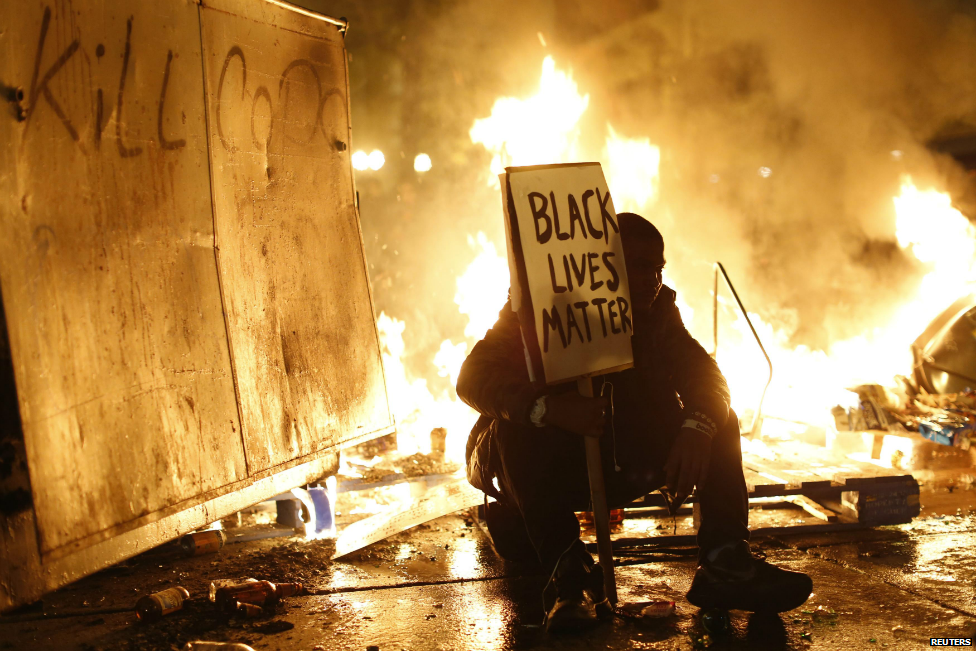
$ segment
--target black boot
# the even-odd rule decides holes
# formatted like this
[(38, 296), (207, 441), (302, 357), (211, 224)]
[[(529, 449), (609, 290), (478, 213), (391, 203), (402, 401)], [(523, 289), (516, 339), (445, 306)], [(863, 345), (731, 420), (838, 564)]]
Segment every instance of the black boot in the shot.
[[(592, 626), (598, 622), (594, 606), (587, 600), (585, 592), (590, 590), (592, 581), (592, 573), (580, 552), (580, 547), (586, 553), (581, 541), (577, 540), (559, 559), (553, 575), (557, 593), (556, 601), (547, 616), (546, 624), (547, 632), (556, 633), (582, 630)], [(592, 558), (588, 560), (593, 563)]]
[(604, 579), (604, 568), (593, 560), (591, 555), (582, 547), (581, 552), (582, 558), (587, 571), (587, 575), (585, 591), (590, 598), (594, 606), (596, 614), (600, 619), (607, 618), (613, 614), (613, 607), (610, 603), (606, 595)]
[(779, 568), (753, 556), (746, 541), (720, 549), (714, 560), (703, 560), (697, 570), (687, 597), (688, 601), (699, 608), (713, 608), (759, 612), (784, 612), (798, 607), (804, 603), (812, 592), (812, 580), (808, 575)]

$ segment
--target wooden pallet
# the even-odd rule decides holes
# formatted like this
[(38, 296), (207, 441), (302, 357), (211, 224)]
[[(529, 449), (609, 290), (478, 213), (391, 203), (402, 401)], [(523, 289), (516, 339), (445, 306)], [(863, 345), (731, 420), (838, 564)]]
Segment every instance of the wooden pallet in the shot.
[[(793, 502), (825, 522), (850, 523), (872, 526), (909, 523), (920, 512), (918, 483), (912, 475), (835, 455), (825, 448), (795, 441), (785, 441), (769, 444), (775, 458), (766, 458), (750, 453), (743, 453), (744, 472), (750, 499), (782, 497), (784, 502)], [(633, 503), (630, 508), (666, 507), (661, 494), (653, 493)]]

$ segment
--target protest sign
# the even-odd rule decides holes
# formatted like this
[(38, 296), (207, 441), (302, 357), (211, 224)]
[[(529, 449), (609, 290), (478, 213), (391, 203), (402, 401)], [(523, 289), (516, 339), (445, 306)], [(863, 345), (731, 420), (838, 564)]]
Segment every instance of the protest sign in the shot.
[(631, 342), (633, 319), (622, 245), (612, 199), (599, 163), (580, 163), (507, 168), (501, 179), (511, 278), (512, 309), (518, 313), (532, 379), (551, 384), (627, 368), (633, 365)]

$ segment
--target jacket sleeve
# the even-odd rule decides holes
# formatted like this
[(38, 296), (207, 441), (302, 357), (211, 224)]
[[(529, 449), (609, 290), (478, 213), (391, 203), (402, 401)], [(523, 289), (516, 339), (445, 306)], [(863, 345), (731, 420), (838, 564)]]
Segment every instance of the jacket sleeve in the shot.
[(509, 301), (502, 309), (498, 320), (493, 327), (475, 347), (462, 365), (456, 388), (459, 398), (483, 415), (520, 424), (530, 424), (529, 413), (535, 400), (545, 392), (544, 388), (536, 387), (529, 380), (518, 318)]
[(660, 348), (677, 392), (685, 408), (686, 414), (701, 411), (720, 427), (728, 420), (730, 407), (730, 392), (726, 381), (716, 362), (685, 328), (676, 304), (673, 290), (662, 288), (661, 303), (661, 335)]

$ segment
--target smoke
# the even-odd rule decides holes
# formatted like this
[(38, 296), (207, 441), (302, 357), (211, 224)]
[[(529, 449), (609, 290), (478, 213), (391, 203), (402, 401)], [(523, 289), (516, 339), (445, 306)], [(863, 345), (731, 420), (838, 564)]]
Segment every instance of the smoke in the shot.
[(616, 127), (631, 136), (647, 135), (662, 148), (661, 201), (647, 213), (661, 228), (670, 245), (673, 276), (695, 308), (707, 303), (711, 260), (724, 260), (751, 310), (795, 326), (794, 343), (822, 347), (886, 322), (898, 300), (920, 277), (919, 269), (895, 245), (892, 197), (898, 193), (900, 176), (909, 172), (920, 185), (947, 189), (950, 165), (934, 156), (923, 143), (963, 124), (976, 125), (972, 94), (976, 87), (976, 27), (971, 4), (938, 2), (788, 2), (754, 0), (747, 2), (670, 2), (634, 21), (607, 32), (589, 46), (585, 68), (596, 108), (602, 108)]
[[(600, 157), (608, 126), (630, 138), (647, 138), (661, 149), (658, 197), (642, 210), (665, 234), (670, 276), (697, 313), (691, 330), (703, 338), (710, 336), (712, 261), (726, 264), (748, 308), (793, 333), (791, 344), (819, 348), (887, 323), (901, 297), (917, 285), (923, 270), (896, 245), (892, 200), (905, 173), (919, 185), (963, 195), (973, 186), (951, 161), (925, 147), (930, 140), (976, 129), (976, 9), (971, 2), (900, 0), (739, 0), (623, 0), (611, 3), (527, 0), (437, 2), (424, 0), (360, 3), (305, 0), (310, 9), (350, 17), (349, 49), (355, 148), (386, 151), (387, 169), (358, 175), (363, 227), (378, 309), (407, 321), (408, 364), (419, 374), (432, 375), (431, 360), (442, 339), (462, 337), (465, 323), (453, 302), (454, 282), (474, 256), (467, 237), (482, 230), (504, 251), (500, 197), (485, 181), (491, 156), (467, 134), (476, 119), (486, 117), (498, 96), (527, 96), (536, 91), (542, 57), (552, 55), (561, 69), (569, 68), (590, 101), (581, 130), (592, 159)], [(423, 176), (411, 169), (414, 155), (429, 153), (434, 168)]]

